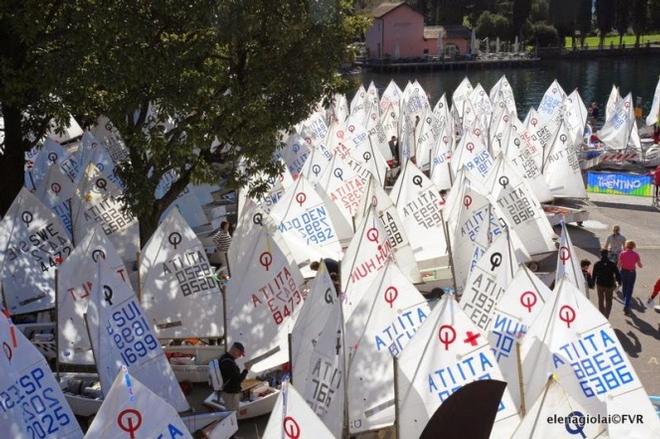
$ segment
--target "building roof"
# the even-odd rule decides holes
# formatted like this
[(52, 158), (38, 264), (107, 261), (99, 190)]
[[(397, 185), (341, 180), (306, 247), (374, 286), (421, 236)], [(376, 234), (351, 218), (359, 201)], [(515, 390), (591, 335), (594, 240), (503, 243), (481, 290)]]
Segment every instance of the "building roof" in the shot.
[(468, 28), (462, 25), (444, 25), (440, 28), (443, 28), (446, 34), (445, 38), (458, 38), (471, 39), (472, 31)]
[(442, 33), (443, 29), (442, 26), (425, 26), (424, 29), (424, 39), (438, 39)]
[(371, 10), (370, 15), (374, 18), (381, 18), (396, 9), (401, 6), (407, 6), (414, 11), (418, 12), (404, 1), (400, 2), (388, 2), (382, 3)]

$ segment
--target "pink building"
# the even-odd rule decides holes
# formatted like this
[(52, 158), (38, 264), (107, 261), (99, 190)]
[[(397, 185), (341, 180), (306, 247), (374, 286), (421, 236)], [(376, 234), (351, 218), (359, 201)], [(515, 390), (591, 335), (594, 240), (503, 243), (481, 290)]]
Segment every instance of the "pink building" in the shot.
[(446, 55), (452, 56), (457, 53), (461, 55), (468, 53), (471, 31), (463, 26), (458, 25), (446, 26), (424, 26), (424, 15), (419, 12), (404, 2), (396, 3), (383, 3), (373, 9), (370, 14), (373, 19), (373, 23), (366, 35), (366, 45), (369, 52), (369, 58), (375, 59), (388, 58), (419, 58), (427, 56), (438, 56), (441, 51)]

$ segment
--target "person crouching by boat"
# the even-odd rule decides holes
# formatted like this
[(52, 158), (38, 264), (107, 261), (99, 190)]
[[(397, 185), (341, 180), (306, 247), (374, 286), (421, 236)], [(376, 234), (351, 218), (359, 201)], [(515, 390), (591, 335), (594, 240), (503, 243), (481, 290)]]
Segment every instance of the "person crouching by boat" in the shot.
[(641, 261), (640, 255), (634, 251), (636, 245), (634, 241), (626, 241), (625, 245), (625, 249), (619, 256), (619, 267), (621, 274), (623, 297), (624, 295), (624, 313), (627, 317), (631, 315), (631, 305), (634, 286), (636, 279), (636, 267), (643, 268)]
[(621, 276), (618, 267), (609, 258), (609, 252), (605, 249), (601, 249), (601, 260), (595, 263), (592, 272), (592, 282), (596, 286), (598, 297), (598, 307), (600, 312), (607, 318), (609, 318), (612, 306), (613, 293), (617, 284), (621, 285)]
[(231, 349), (219, 358), (219, 366), (223, 381), (223, 385), (221, 395), (226, 408), (231, 411), (239, 411), (241, 392), (241, 384), (245, 379), (248, 372), (246, 368), (241, 372), (235, 360), (245, 355), (245, 349), (242, 343), (236, 342), (231, 345)]

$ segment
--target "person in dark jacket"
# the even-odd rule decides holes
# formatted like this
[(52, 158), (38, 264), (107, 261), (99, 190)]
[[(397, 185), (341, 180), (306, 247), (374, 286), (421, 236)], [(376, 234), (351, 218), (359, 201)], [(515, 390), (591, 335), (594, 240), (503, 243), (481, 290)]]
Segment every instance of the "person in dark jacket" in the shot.
[(227, 353), (220, 357), (219, 362), (219, 366), (223, 381), (222, 396), (225, 406), (228, 410), (235, 411), (239, 410), (241, 392), (241, 385), (247, 374), (247, 368), (241, 372), (235, 360), (245, 355), (245, 349), (242, 343), (235, 342)]
[(592, 280), (596, 287), (598, 296), (598, 306), (601, 313), (607, 318), (609, 318), (612, 306), (612, 299), (614, 290), (617, 284), (621, 285), (621, 276), (617, 265), (608, 258), (609, 253), (606, 248), (601, 251), (601, 260), (595, 263), (592, 272)]

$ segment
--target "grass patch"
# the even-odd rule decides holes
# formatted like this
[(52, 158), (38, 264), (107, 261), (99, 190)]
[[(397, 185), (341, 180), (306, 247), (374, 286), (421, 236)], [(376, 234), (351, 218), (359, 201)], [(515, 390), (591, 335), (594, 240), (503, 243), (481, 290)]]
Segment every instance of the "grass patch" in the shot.
[[(646, 44), (647, 42), (654, 43), (660, 43), (660, 34), (650, 34), (640, 36), (640, 44)], [(612, 44), (619, 46), (619, 35), (615, 36), (606, 36), (604, 40), (604, 44), (607, 48)], [(600, 42), (600, 37), (596, 36), (590, 36), (585, 39), (585, 45), (592, 47), (597, 47)], [(636, 39), (635, 35), (624, 35), (622, 42), (627, 46), (634, 46)], [(570, 37), (565, 37), (565, 47), (572, 47), (572, 41)], [(576, 44), (579, 48), (580, 41), (579, 38), (575, 39)]]

